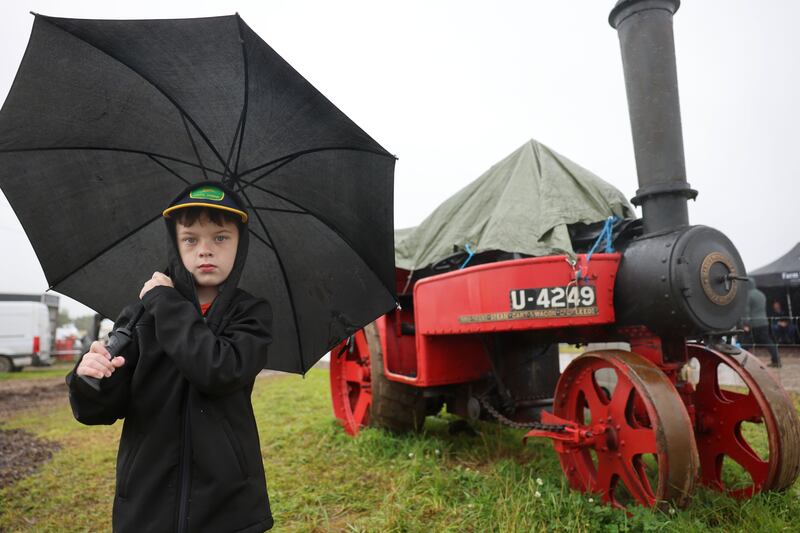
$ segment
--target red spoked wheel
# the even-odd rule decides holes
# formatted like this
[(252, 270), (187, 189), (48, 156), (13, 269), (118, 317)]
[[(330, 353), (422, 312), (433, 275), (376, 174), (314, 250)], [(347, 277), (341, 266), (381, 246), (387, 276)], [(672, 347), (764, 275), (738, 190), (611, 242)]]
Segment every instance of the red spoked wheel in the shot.
[(574, 360), (564, 371), (557, 385), (553, 412), (556, 416), (576, 423), (581, 437), (573, 442), (559, 440), (554, 442), (563, 469), (573, 489), (602, 495), (603, 500), (617, 507), (624, 507), (634, 502), (648, 507), (666, 503), (683, 507), (690, 500), (699, 464), (690, 418), (678, 393), (664, 373), (651, 362), (633, 353), (613, 350), (586, 353)]
[[(697, 360), (700, 366), (699, 378), (692, 396), (696, 414), (695, 436), (700, 456), (701, 483), (716, 490), (723, 491), (734, 497), (745, 498), (764, 490), (781, 490), (792, 486), (800, 472), (800, 420), (788, 396), (780, 384), (756, 357), (743, 350), (733, 354), (724, 353), (701, 345), (688, 345), (688, 356)], [(742, 387), (720, 387), (720, 368), (726, 366), (740, 379)], [(739, 466), (731, 464), (726, 458)]]
[(331, 352), (330, 369), (329, 373), (334, 414), (349, 435), (355, 436), (359, 432), (360, 428), (368, 425), (372, 398), (370, 352), (364, 330), (359, 330), (346, 342), (336, 346)]

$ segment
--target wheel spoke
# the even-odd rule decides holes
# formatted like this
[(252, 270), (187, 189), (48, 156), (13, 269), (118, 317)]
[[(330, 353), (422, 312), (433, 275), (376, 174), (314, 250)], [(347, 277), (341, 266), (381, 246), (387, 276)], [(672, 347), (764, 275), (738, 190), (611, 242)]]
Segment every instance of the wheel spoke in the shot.
[(367, 340), (363, 330), (359, 330), (353, 337), (355, 345), (355, 349), (358, 353), (360, 355), (369, 353), (369, 348)]
[(639, 429), (629, 428), (619, 433), (620, 440), (625, 455), (631, 458), (637, 455), (649, 453), (656, 454), (658, 451), (655, 431), (651, 429)]
[(628, 491), (640, 504), (647, 506), (652, 506), (655, 502), (655, 497), (651, 488), (649, 482), (644, 474), (642, 464), (634, 465), (641, 460), (637, 457), (630, 461), (626, 461), (620, 462), (620, 476)]
[(724, 486), (722, 482), (722, 469), (723, 455), (715, 448), (706, 444), (698, 439), (698, 444), (701, 467), (702, 483), (716, 490), (724, 491)]
[(592, 415), (592, 419), (595, 420), (606, 417), (607, 407), (607, 402), (601, 398), (601, 394), (605, 395), (599, 388), (592, 374), (588, 374), (576, 385), (583, 394), (589, 409)]
[(612, 490), (612, 484), (614, 471), (612, 463), (607, 456), (598, 454), (598, 463), (597, 474), (590, 486), (590, 491), (596, 493), (611, 494)]
[(359, 363), (355, 361), (346, 360), (344, 364), (344, 377), (346, 381), (351, 382), (357, 383), (361, 383), (364, 379), (363, 367)]
[(760, 419), (762, 418), (763, 412), (755, 396), (751, 393), (746, 394), (730, 391), (726, 391), (725, 393), (728, 400), (727, 407), (731, 414), (735, 414), (736, 422)]
[(705, 358), (701, 361), (699, 380), (697, 386), (697, 394), (702, 395), (707, 402), (713, 398), (714, 401), (722, 401), (719, 395), (718, 372), (719, 361), (711, 359)]
[(761, 459), (744, 439), (738, 431), (734, 438), (730, 439), (723, 448), (724, 453), (748, 472), (757, 485), (762, 485), (766, 480), (769, 470), (769, 462)]
[(608, 408), (608, 416), (612, 417), (615, 421), (622, 421), (626, 420), (626, 410), (631, 394), (633, 391), (633, 384), (627, 379), (620, 378), (613, 392)]
[(365, 420), (365, 416), (369, 407), (372, 399), (365, 394), (360, 394), (356, 403), (353, 409), (353, 418), (355, 423), (359, 425), (364, 425)]

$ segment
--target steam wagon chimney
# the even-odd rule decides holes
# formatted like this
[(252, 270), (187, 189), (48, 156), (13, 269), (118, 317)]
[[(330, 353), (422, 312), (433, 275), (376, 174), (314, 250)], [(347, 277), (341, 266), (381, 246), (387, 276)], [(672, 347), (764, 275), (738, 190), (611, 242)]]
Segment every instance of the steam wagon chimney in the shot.
[(698, 193), (687, 184), (686, 176), (678, 91), (672, 19), (680, 4), (680, 0), (619, 0), (609, 15), (609, 24), (618, 30), (634, 146), (639, 188), (631, 202), (642, 207), (643, 215), (644, 233), (649, 234), (676, 229), (689, 225), (687, 199), (694, 199)]
[[(617, 323), (624, 325), (643, 325), (660, 335), (675, 338), (687, 338), (730, 330), (744, 313), (747, 289), (738, 287), (745, 277), (745, 268), (734, 245), (724, 234), (710, 227), (689, 225), (688, 200), (697, 196), (686, 180), (673, 33), (673, 16), (680, 4), (679, 0), (619, 0), (610, 12), (609, 22), (619, 35), (639, 186), (633, 201), (643, 209), (643, 235), (627, 243), (620, 266), (614, 292)], [(676, 361), (682, 358), (683, 350), (678, 348)], [(684, 347), (682, 340), (674, 346)]]

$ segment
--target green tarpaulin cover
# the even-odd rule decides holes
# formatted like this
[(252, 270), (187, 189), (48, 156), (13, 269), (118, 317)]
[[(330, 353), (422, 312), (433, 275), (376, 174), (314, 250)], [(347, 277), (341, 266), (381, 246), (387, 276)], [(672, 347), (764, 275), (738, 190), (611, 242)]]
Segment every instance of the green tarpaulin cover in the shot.
[(537, 256), (563, 254), (574, 255), (567, 228), (568, 224), (602, 222), (612, 215), (622, 218), (636, 218), (633, 209), (620, 191), (587, 170), (535, 140), (530, 140), (443, 203), (417, 227), (395, 230), (395, 246), (396, 266), (408, 270), (421, 269), (454, 254), (454, 247), (465, 251), (467, 244), (474, 253), (497, 250)]

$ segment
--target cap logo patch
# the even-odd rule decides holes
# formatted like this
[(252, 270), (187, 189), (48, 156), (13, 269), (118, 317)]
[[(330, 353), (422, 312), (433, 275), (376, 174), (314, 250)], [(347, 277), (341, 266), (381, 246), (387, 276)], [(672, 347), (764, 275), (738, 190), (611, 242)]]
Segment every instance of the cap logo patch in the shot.
[(217, 201), (221, 201), (225, 197), (225, 193), (220, 188), (214, 187), (206, 186), (208, 187), (200, 187), (191, 191), (189, 194), (189, 199), (195, 199)]

